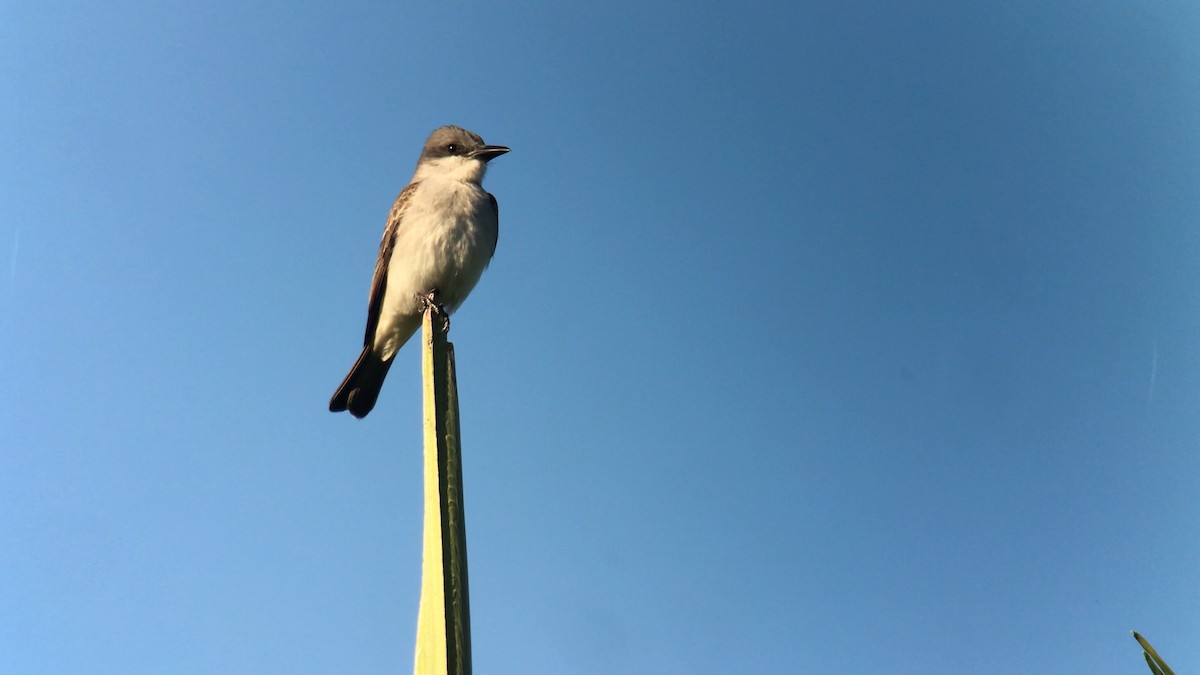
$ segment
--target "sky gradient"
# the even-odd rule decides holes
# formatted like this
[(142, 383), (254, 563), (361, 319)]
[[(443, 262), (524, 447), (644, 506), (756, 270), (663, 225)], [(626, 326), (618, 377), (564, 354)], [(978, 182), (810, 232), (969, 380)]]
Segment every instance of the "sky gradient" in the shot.
[(453, 323), (461, 403), (475, 667), (480, 673), (1141, 673), (1146, 667), (1129, 630), (1142, 632), (1177, 672), (1200, 672), (1200, 75), (1200, 6), (1193, 2), (653, 3), (589, 3), (0, 3), (0, 525), (0, 673), (393, 673), (411, 669), (421, 568), (421, 406), (417, 348), (402, 349), (374, 412), (362, 422), (325, 411), (328, 399), (359, 351), (374, 258), (391, 202), (410, 177), (424, 137), (440, 124), (459, 124), (513, 150), (491, 164), (484, 186), (499, 199), (501, 235), (492, 265)]

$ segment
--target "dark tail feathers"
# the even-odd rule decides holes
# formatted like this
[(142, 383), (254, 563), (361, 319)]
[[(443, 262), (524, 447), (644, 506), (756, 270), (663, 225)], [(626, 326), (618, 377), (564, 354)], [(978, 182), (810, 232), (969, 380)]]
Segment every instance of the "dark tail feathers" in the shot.
[(373, 409), (393, 359), (386, 361), (379, 359), (368, 344), (363, 350), (352, 368), (331, 399), (329, 406), (331, 412), (349, 411), (355, 418), (363, 418)]

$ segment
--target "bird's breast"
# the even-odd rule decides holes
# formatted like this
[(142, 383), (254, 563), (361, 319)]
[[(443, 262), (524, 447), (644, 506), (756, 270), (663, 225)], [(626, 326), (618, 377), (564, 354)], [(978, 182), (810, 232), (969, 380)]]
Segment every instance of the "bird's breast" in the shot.
[(395, 310), (405, 313), (420, 310), (418, 298), (434, 288), (439, 290), (438, 301), (452, 311), (460, 305), (477, 282), (488, 264), (497, 239), (497, 218), (487, 194), (480, 186), (459, 181), (426, 180), (422, 182), (409, 200), (398, 231), (389, 266), (388, 294)]

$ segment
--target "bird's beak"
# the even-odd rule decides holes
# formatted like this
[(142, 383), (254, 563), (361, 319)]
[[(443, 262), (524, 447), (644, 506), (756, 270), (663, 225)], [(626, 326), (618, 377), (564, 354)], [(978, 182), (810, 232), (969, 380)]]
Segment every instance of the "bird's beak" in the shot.
[(490, 145), (485, 145), (469, 153), (469, 157), (473, 159), (479, 159), (486, 162), (510, 151), (509, 147)]

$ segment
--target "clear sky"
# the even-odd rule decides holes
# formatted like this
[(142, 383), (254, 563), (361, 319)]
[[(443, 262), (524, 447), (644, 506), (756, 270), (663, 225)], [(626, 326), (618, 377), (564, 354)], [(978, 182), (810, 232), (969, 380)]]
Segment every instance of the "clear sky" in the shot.
[(0, 673), (395, 673), (411, 669), (420, 577), (421, 423), (418, 349), (403, 349), (374, 412), (363, 421), (326, 412), (327, 401), (360, 349), (369, 281), (385, 218), (431, 128), (458, 123), (513, 151), (493, 162), (485, 184), (500, 200), (501, 238), (492, 266), (453, 323), (462, 403), (475, 665), (479, 673), (1146, 673), (1131, 628), (1144, 633), (1178, 672), (1200, 672), (1200, 48), (1198, 2), (628, 2), (615, 2), (0, 3)]

